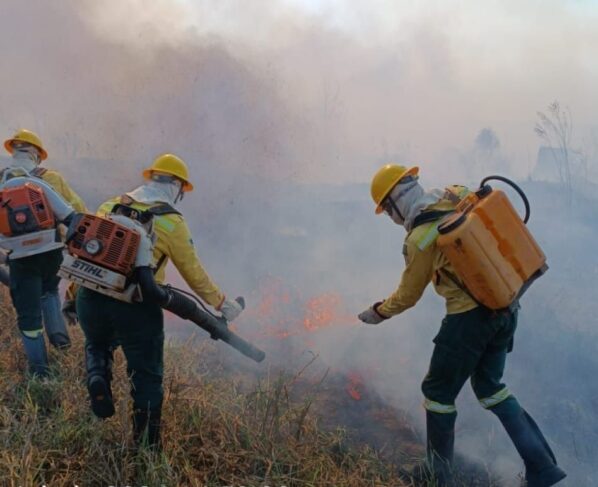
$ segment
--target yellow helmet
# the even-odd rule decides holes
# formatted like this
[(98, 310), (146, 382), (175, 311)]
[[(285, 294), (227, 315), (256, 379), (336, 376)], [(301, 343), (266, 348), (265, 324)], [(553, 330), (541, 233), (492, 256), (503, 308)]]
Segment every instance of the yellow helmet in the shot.
[(411, 175), (417, 175), (419, 171), (419, 167), (414, 167), (408, 168), (402, 165), (388, 164), (377, 171), (372, 180), (371, 185), (371, 195), (373, 200), (376, 205), (376, 214), (379, 214), (383, 212), (383, 208), (381, 206), (382, 201), (386, 198), (395, 186), (405, 177)]
[(14, 151), (13, 144), (15, 142), (23, 142), (28, 143), (36, 147), (40, 152), (40, 156), (41, 160), (45, 160), (48, 155), (46, 151), (43, 146), (42, 142), (38, 135), (31, 131), (25, 129), (21, 129), (16, 132), (12, 138), (8, 139), (4, 142), (4, 146), (11, 155)]
[(183, 192), (188, 192), (193, 190), (194, 186), (189, 180), (188, 168), (185, 162), (178, 157), (172, 154), (162, 154), (155, 159), (150, 167), (144, 170), (143, 173), (144, 178), (149, 179), (155, 171), (156, 172), (171, 175), (183, 181), (183, 186), (182, 188)]

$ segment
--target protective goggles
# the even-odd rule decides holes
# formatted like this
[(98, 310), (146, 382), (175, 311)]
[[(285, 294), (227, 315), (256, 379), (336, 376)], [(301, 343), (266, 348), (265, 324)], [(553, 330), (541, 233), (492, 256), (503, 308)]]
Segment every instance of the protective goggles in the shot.
[(15, 140), (10, 143), (10, 146), (15, 150), (33, 150), (38, 151), (38, 149), (33, 145), (27, 142)]

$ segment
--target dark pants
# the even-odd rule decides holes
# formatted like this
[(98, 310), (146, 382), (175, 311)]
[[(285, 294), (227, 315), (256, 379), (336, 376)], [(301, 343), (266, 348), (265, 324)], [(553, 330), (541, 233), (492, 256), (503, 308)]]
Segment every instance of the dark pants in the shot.
[(42, 316), (41, 301), (42, 295), (49, 293), (57, 293), (60, 280), (57, 274), (63, 258), (61, 248), (51, 251), (19, 259), (9, 260), (10, 278), (10, 289), (12, 301), (17, 313), (18, 326), (21, 331), (30, 332), (42, 329)]
[(135, 409), (156, 412), (160, 412), (163, 396), (163, 356), (164, 334), (162, 309), (157, 305), (137, 303), (133, 304), (120, 301), (84, 288), (80, 288), (77, 295), (77, 310), (80, 323), (86, 337), (87, 344), (91, 344), (97, 348), (103, 347), (107, 349), (117, 343), (121, 345), (127, 361), (127, 373), (130, 378), (132, 387), (131, 392)]
[(426, 399), (425, 406), (428, 411), (443, 414), (456, 413), (455, 400), (465, 382), (469, 377), (475, 394), (483, 407), (490, 408), (506, 399), (510, 395), (502, 380), (507, 354), (513, 348), (513, 338), (517, 324), (517, 311), (496, 313), (479, 307), (467, 312), (445, 316), (439, 332), (434, 339), (435, 346), (432, 356), (429, 370), (422, 384), (422, 390)]

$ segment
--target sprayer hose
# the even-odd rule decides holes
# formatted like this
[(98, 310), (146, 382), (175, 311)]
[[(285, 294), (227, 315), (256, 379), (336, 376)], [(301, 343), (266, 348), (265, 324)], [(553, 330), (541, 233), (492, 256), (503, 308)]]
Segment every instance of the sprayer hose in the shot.
[(512, 187), (519, 195), (522, 199), (524, 203), (525, 209), (525, 216), (523, 221), (526, 225), (530, 216), (530, 206), (529, 201), (527, 197), (521, 188), (515, 183), (511, 180), (505, 177), (497, 175), (492, 175), (485, 178), (481, 182), (479, 187), (484, 187), (485, 183), (491, 180), (497, 180), (505, 183)]

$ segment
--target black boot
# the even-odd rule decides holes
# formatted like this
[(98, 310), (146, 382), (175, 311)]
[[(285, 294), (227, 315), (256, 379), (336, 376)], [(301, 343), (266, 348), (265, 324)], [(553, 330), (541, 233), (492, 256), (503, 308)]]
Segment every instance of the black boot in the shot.
[(439, 487), (452, 485), (452, 467), (454, 451), (454, 429), (457, 413), (442, 414), (426, 411), (427, 441), (427, 452), (428, 462), (437, 480)]
[(454, 485), (453, 478), (452, 465), (454, 453), (454, 429), (457, 413), (442, 414), (426, 411), (427, 443), (427, 460), (417, 465), (409, 471), (399, 470), (399, 476), (402, 480), (419, 484), (427, 485), (435, 480), (435, 486), (442, 487), (449, 487)]
[(537, 425), (531, 417), (519, 404), (512, 396), (490, 409), (500, 420), (525, 464), (527, 487), (550, 487), (566, 477), (566, 473), (557, 466), (555, 457), (546, 440)]
[(106, 346), (92, 344), (88, 343), (85, 348), (86, 356), (87, 380), (87, 386), (91, 402), (91, 407), (94, 414), (100, 418), (107, 418), (112, 416), (115, 412), (110, 383), (112, 379), (112, 364), (113, 360), (111, 348)]
[(161, 439), (160, 435), (161, 423), (161, 408), (155, 411), (151, 411), (144, 409), (135, 409), (133, 415), (133, 435), (134, 441), (137, 447), (145, 445), (156, 451), (161, 450)]

